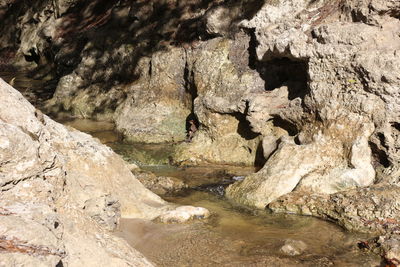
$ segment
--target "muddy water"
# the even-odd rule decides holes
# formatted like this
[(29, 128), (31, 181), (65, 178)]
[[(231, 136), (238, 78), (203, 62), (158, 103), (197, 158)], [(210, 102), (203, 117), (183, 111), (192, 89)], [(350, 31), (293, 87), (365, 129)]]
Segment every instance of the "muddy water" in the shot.
[[(380, 258), (376, 255), (360, 251), (357, 246), (358, 241), (368, 239), (367, 235), (353, 234), (344, 231), (334, 224), (310, 217), (291, 215), (282, 215), (270, 214), (265, 211), (253, 211), (234, 205), (222, 197), (208, 192), (192, 190), (178, 196), (164, 198), (168, 201), (182, 205), (191, 205), (204, 207), (210, 210), (213, 215), (209, 219), (188, 224), (162, 224), (132, 219), (122, 219), (117, 235), (127, 240), (130, 245), (138, 250), (158, 266), (295, 266), (379, 266)], [(66, 120), (64, 124), (89, 133), (111, 147), (127, 161), (136, 164), (158, 175), (177, 177), (193, 188), (206, 184), (218, 184), (233, 176), (241, 177), (253, 172), (254, 168), (219, 166), (177, 168), (169, 165), (169, 158), (175, 147), (173, 144), (156, 145), (142, 144), (126, 144), (122, 142), (120, 136), (115, 132), (112, 124), (105, 122), (95, 122), (87, 120)], [(281, 252), (281, 248), (288, 239), (303, 241), (308, 247), (300, 256), (289, 256)]]
[[(290, 215), (283, 215), (271, 214), (266, 211), (253, 211), (234, 205), (219, 195), (197, 190), (192, 190), (178, 196), (164, 198), (168, 201), (182, 205), (191, 205), (204, 207), (210, 210), (213, 215), (210, 219), (192, 224), (178, 225), (173, 224), (167, 225), (139, 220), (123, 219), (118, 234), (125, 239), (134, 247), (159, 266), (332, 266), (379, 266), (379, 257), (359, 250), (357, 246), (358, 241), (365, 240), (368, 236), (346, 232), (332, 223), (309, 217)], [(174, 145), (150, 145), (114, 143), (110, 145), (127, 160), (136, 163), (158, 175), (177, 177), (193, 188), (206, 184), (215, 184), (220, 183), (232, 176), (240, 177), (255, 172), (254, 168), (218, 166), (177, 168), (168, 165), (168, 157), (174, 149)], [(303, 254), (295, 257), (284, 254), (281, 249), (286, 240), (301, 240), (308, 246)], [(149, 157), (143, 157), (143, 153)], [(152, 154), (155, 158), (151, 160)]]
[[(180, 196), (166, 198), (166, 200), (179, 204), (200, 206), (208, 208), (213, 214), (208, 220), (181, 225), (171, 224), (167, 225), (140, 220), (122, 219), (118, 235), (124, 238), (135, 248), (141, 252), (158, 266), (379, 266), (379, 257), (359, 250), (356, 245), (358, 240), (365, 240), (367, 236), (348, 233), (333, 224), (310, 217), (303, 217), (292, 215), (278, 215), (270, 214), (265, 211), (251, 211), (241, 207), (235, 206), (222, 197), (203, 191), (192, 190)], [(174, 149), (174, 145), (165, 145), (127, 144), (122, 143), (120, 137), (114, 130), (114, 125), (106, 122), (95, 122), (88, 120), (64, 120), (62, 123), (91, 134), (102, 142), (110, 146), (126, 160), (138, 164), (143, 168), (154, 172), (159, 175), (178, 177), (194, 188), (200, 185), (218, 183), (232, 176), (243, 176), (255, 171), (254, 168), (236, 168), (224, 166), (218, 166), (179, 168), (168, 166), (169, 158)], [(288, 239), (303, 241), (307, 246), (306, 250), (299, 256), (288, 256), (282, 252), (281, 248)], [(15, 81), (15, 86), (29, 99), (31, 87), (39, 88), (44, 85), (39, 81), (33, 81), (20, 74)], [(0, 77), (8, 81), (15, 76), (0, 73)]]
[[(261, 212), (255, 214), (230, 205), (227, 201), (204, 192), (194, 192), (188, 196), (166, 199), (179, 204), (187, 204), (200, 206), (208, 208), (214, 215), (207, 221), (184, 225), (165, 225), (137, 220), (122, 220), (119, 235), (125, 238), (134, 247), (159, 266), (318, 266), (379, 266), (379, 258), (370, 254), (364, 254), (355, 245), (362, 236), (352, 235), (343, 231), (333, 224), (308, 217), (302, 217), (291, 215), (274, 215)], [(300, 240), (308, 245), (303, 255), (292, 257), (284, 254), (280, 249), (287, 239)]]

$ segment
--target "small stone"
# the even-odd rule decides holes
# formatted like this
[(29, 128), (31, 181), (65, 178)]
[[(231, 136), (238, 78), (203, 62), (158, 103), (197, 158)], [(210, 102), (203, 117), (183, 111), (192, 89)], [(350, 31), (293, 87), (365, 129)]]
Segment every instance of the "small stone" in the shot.
[(307, 249), (307, 245), (302, 241), (298, 240), (287, 239), (285, 242), (285, 245), (281, 247), (281, 252), (282, 252), (287, 255), (292, 256), (296, 256), (301, 254)]

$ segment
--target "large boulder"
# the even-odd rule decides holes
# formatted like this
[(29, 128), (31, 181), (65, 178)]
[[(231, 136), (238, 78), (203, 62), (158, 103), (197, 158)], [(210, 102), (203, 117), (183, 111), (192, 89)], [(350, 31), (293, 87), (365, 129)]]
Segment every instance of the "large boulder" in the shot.
[(113, 266), (151, 266), (150, 262), (132, 248), (123, 240), (112, 235), (109, 230), (115, 229), (121, 216), (150, 219), (154, 219), (167, 209), (167, 203), (146, 189), (133, 175), (120, 157), (88, 135), (74, 130), (70, 130), (53, 121), (36, 109), (17, 91), (0, 79), (0, 190), (0, 243), (2, 254), (0, 266), (21, 265), (50, 266), (60, 265)]

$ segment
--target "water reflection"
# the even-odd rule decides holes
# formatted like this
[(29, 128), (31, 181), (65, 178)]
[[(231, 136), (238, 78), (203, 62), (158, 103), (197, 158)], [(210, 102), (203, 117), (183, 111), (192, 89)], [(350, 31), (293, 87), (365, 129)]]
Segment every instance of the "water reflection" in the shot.
[[(125, 238), (131, 244), (159, 266), (305, 266), (377, 266), (380, 258), (372, 254), (366, 254), (359, 250), (356, 245), (357, 241), (367, 236), (350, 234), (330, 223), (313, 218), (290, 215), (276, 215), (260, 211), (255, 214), (244, 209), (239, 208), (220, 198), (207, 193), (195, 191), (184, 197), (166, 198), (171, 202), (207, 207), (214, 215), (206, 221), (183, 225), (166, 225), (138, 220), (122, 220), (119, 235)], [(302, 255), (294, 257), (287, 256), (279, 250), (287, 239), (301, 240), (307, 244), (307, 249)]]

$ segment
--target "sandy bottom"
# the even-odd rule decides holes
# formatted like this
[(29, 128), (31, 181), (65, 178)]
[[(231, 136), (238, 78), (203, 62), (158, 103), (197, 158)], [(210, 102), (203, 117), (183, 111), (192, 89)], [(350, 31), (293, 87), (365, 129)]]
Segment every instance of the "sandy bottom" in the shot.
[[(135, 248), (141, 252), (158, 266), (334, 266), (379, 266), (380, 258), (376, 255), (366, 253), (357, 249), (357, 241), (362, 240), (368, 236), (347, 233), (333, 224), (315, 218), (290, 215), (280, 215), (268, 214), (262, 211), (255, 213), (232, 205), (219, 197), (203, 192), (193, 192), (187, 196), (166, 199), (179, 204), (189, 204), (208, 208), (214, 215), (206, 221), (189, 224), (171, 224), (167, 225), (139, 220), (123, 219), (121, 223), (118, 235), (124, 238)], [(280, 249), (287, 239), (301, 240), (307, 244), (307, 249), (303, 254), (295, 257), (285, 255)]]

